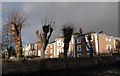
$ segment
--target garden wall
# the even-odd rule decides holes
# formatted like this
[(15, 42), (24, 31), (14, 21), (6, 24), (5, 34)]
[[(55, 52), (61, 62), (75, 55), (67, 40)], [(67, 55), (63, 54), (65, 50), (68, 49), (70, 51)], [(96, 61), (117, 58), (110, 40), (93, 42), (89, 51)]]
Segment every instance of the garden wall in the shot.
[(60, 59), (56, 58), (50, 59), (39, 60), (33, 61), (22, 61), (24, 60), (16, 61), (3, 61), (2, 64), (2, 74), (14, 74), (18, 73), (16, 74), (26, 73), (35, 72), (39, 72), (52, 70), (55, 71), (53, 70), (58, 70), (73, 69), (77, 69), (90, 67), (99, 66), (107, 65), (116, 63), (117, 62), (117, 58), (115, 57), (103, 57), (99, 58), (95, 57), (91, 58), (88, 57), (84, 58), (76, 58)]

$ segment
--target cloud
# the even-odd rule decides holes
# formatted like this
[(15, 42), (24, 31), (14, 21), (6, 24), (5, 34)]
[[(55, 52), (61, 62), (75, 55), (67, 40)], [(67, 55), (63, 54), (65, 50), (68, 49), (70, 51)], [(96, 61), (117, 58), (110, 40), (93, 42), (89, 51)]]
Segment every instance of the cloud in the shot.
[(29, 26), (24, 27), (22, 33), (22, 38), (27, 42), (25, 43), (35, 42), (39, 40), (36, 36), (35, 34), (36, 30), (41, 30), (41, 19), (43, 19), (47, 16), (50, 20), (51, 19), (55, 20), (56, 24), (55, 29), (52, 35), (51, 40), (53, 40), (60, 35), (62, 27), (62, 25), (68, 22), (75, 23), (75, 29), (77, 30), (80, 28), (78, 27), (83, 27), (83, 28), (85, 32), (94, 31), (98, 32), (102, 30), (105, 31), (103, 32), (110, 35), (114, 35), (117, 36), (118, 30), (116, 30), (118, 27), (118, 6), (117, 2), (115, 3), (105, 2), (107, 3), (101, 2), (102, 3), (93, 2), (95, 3), (89, 2), (76, 2), (78, 3), (72, 2), (73, 3), (63, 2), (59, 3), (55, 2), (54, 3), (50, 2), (51, 3), (43, 2), (25, 2), (21, 3), (17, 2), (19, 3), (3, 3), (3, 19), (5, 19), (6, 15), (7, 15), (9, 10), (13, 9), (13, 7), (20, 8), (25, 14), (29, 15), (28, 19), (27, 20), (27, 24), (31, 25)]

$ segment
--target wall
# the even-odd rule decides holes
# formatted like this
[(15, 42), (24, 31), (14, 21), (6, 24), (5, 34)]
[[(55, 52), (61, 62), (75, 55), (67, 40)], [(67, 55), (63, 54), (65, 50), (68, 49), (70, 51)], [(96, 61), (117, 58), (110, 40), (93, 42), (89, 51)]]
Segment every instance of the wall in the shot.
[(82, 58), (76, 58), (60, 59), (55, 58), (53, 59), (47, 59), (36, 61), (20, 61), (6, 62), (7, 61), (3, 62), (2, 63), (2, 73), (5, 74), (14, 74), (19, 73), (17, 74), (24, 73), (39, 72), (51, 70), (58, 70), (73, 69), (78, 69), (83, 68), (92, 67), (100, 65), (100, 66), (103, 65), (105, 66), (106, 65), (112, 64), (117, 62), (117, 61), (116, 57), (110, 56), (112, 57), (101, 57), (100, 59), (96, 57), (90, 58), (86, 57)]

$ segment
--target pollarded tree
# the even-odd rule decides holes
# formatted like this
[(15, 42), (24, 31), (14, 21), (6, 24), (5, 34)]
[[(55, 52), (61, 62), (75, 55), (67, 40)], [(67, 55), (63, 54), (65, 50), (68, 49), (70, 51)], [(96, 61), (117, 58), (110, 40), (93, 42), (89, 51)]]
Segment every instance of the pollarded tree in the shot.
[(13, 49), (13, 44), (14, 46), (12, 39), (11, 38), (10, 29), (8, 24), (6, 24), (2, 26), (2, 48), (3, 50), (7, 50), (8, 54), (8, 58), (9, 60), (10, 56), (13, 56), (11, 55), (15, 56), (15, 54), (14, 50), (11, 50), (12, 47)]
[[(90, 32), (82, 34), (83, 38), (84, 36), (84, 41), (86, 45), (90, 52), (90, 57), (93, 57), (94, 49), (93, 50), (93, 45), (91, 39), (92, 41), (92, 34), (96, 32)], [(97, 33), (99, 34), (103, 32), (104, 31), (100, 31), (100, 32)], [(87, 43), (87, 41), (88, 41), (88, 42)]]
[(42, 20), (42, 32), (36, 31), (36, 34), (39, 39), (40, 39), (41, 45), (41, 58), (45, 58), (45, 51), (47, 46), (49, 42), (49, 40), (51, 36), (54, 29), (53, 28), (54, 24), (55, 26), (55, 22), (53, 21), (48, 22), (50, 21), (46, 21), (46, 17), (44, 23)]
[(92, 39), (91, 34), (88, 34), (87, 38), (88, 42), (88, 44), (86, 44), (87, 47), (90, 51), (90, 57), (93, 57), (93, 45), (91, 41)]
[(66, 24), (63, 26), (65, 26), (62, 30), (63, 32), (64, 40), (63, 44), (64, 42), (64, 58), (67, 58), (67, 54), (69, 47), (69, 43), (70, 43), (73, 31), (73, 27), (70, 27), (74, 25), (72, 24)]
[(116, 47), (116, 51), (119, 55), (120, 53), (120, 40), (117, 40), (116, 38), (116, 44), (117, 42)]
[(17, 11), (18, 12), (14, 11), (9, 15), (8, 20), (8, 24), (10, 28), (10, 31), (11, 37), (14, 43), (14, 47), (16, 55), (16, 56), (18, 59), (22, 57), (22, 44), (21, 35), (21, 31), (24, 25), (25, 20), (26, 22), (27, 17), (21, 14)]
[[(91, 34), (95, 32), (89, 32), (87, 33), (82, 34), (83, 38), (84, 38), (84, 42), (85, 42), (87, 48), (89, 49), (90, 53), (90, 57), (93, 57), (93, 45), (91, 41), (92, 39), (91, 35), (92, 36)], [(88, 41), (88, 42), (87, 43), (87, 41)]]

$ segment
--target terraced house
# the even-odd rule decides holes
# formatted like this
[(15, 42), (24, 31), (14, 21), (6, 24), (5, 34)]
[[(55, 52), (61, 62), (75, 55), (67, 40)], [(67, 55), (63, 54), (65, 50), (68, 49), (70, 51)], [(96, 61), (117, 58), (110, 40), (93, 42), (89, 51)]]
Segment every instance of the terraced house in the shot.
[[(95, 33), (91, 33), (91, 38), (92, 38), (91, 42), (93, 46), (91, 47), (93, 47), (93, 51), (94, 55), (96, 55), (101, 54), (99, 55), (105, 54), (110, 55), (115, 52), (117, 42), (116, 44), (116, 40), (116, 37), (110, 36), (108, 36), (104, 34)], [(86, 36), (82, 36), (81, 33), (73, 33), (72, 36), (71, 40), (69, 44), (69, 49), (67, 55), (68, 53), (68, 57), (89, 57), (90, 55), (90, 50), (86, 47), (85, 40), (88, 44), (87, 35)], [(63, 53), (64, 51), (63, 47), (64, 47), (63, 39), (63, 35), (61, 33), (60, 37), (56, 38), (55, 41), (49, 43), (46, 49), (45, 54), (45, 58), (58, 58), (60, 53)], [(38, 42), (34, 44), (27, 44), (26, 47), (23, 48), (24, 54), (25, 55), (32, 55), (41, 56), (41, 44), (42, 43)], [(118, 39), (120, 39), (120, 38), (117, 38)], [(29, 54), (28, 52), (29, 50)]]
[(115, 37), (111, 36), (108, 36), (104, 34), (93, 33), (92, 36), (92, 40), (91, 41), (93, 46), (94, 52), (94, 54), (105, 54), (114, 53), (115, 49), (116, 49), (116, 45), (115, 41), (116, 41)]
[(26, 44), (23, 48), (22, 52), (24, 56), (33, 56), (31, 55), (37, 56), (38, 54), (37, 44), (35, 44), (29, 43), (31, 44)]

